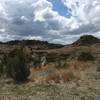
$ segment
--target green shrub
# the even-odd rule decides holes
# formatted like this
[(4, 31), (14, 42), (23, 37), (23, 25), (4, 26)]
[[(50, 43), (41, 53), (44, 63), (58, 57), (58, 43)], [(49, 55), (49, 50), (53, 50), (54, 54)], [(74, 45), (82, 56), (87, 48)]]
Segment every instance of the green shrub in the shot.
[(6, 58), (5, 62), (6, 66), (6, 70), (7, 76), (13, 78), (15, 81), (22, 82), (26, 80), (28, 75), (29, 75), (29, 69), (27, 67), (27, 59), (28, 59), (25, 53), (23, 48), (22, 47), (18, 49), (16, 49), (9, 54)]
[(2, 76), (3, 72), (3, 66), (1, 62), (0, 64), (0, 76)]
[(90, 53), (92, 52), (81, 52), (80, 54), (79, 52), (78, 60), (81, 61), (93, 61), (94, 60), (94, 56)]
[(6, 55), (2, 55), (4, 56), (0, 59), (0, 77), (4, 76), (6, 71), (6, 67), (5, 64), (7, 63), (6, 60)]

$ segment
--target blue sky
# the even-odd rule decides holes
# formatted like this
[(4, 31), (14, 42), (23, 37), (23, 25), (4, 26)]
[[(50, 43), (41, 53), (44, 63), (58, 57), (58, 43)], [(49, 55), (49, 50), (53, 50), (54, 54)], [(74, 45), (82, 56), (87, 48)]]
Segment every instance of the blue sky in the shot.
[(64, 16), (69, 18), (71, 15), (70, 11), (72, 11), (66, 7), (61, 0), (47, 0), (53, 4), (53, 10), (57, 11), (61, 16)]

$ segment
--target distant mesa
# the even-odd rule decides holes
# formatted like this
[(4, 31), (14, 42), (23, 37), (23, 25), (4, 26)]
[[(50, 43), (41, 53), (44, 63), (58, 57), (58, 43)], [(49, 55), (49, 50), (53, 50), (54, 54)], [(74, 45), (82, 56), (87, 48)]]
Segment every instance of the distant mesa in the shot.
[(81, 39), (79, 39), (73, 43), (71, 44), (74, 46), (87, 46), (92, 45), (98, 43), (100, 43), (100, 39), (91, 35), (84, 35), (79, 38)]

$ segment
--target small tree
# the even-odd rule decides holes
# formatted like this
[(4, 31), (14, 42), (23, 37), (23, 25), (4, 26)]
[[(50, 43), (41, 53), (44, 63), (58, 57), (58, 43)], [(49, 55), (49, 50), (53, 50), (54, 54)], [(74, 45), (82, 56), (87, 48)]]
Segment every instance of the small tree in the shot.
[(0, 60), (0, 77), (3, 76), (5, 76), (6, 72), (6, 68), (5, 64), (7, 63), (6, 60), (6, 55), (4, 54)]
[(0, 76), (2, 76), (3, 72), (3, 66), (1, 61), (0, 63)]
[(29, 75), (29, 69), (27, 67), (27, 62), (26, 64), (27, 60), (27, 57), (25, 53), (23, 48), (22, 47), (18, 49), (16, 49), (8, 55), (7, 59), (6, 62), (7, 60), (6, 67), (7, 74), (10, 78), (11, 76), (15, 81), (22, 82), (26, 80), (28, 75)]

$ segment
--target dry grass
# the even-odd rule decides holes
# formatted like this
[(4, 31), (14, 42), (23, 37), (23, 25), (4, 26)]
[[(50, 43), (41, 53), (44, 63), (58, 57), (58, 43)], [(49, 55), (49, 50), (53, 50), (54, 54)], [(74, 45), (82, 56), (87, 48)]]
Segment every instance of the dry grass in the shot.
[(46, 82), (51, 82), (60, 83), (60, 78), (59, 74), (54, 74), (56, 75), (50, 75), (46, 78)]
[(75, 71), (74, 68), (72, 71), (69, 67), (69, 69), (65, 69), (61, 68), (62, 69), (58, 69), (52, 64), (48, 64), (50, 65), (45, 66), (40, 69), (36, 69), (32, 68), (30, 69), (31, 73), (29, 77), (30, 80), (32, 81), (41, 82), (45, 81), (46, 82), (50, 82), (48, 83), (53, 82), (57, 83), (70, 81), (74, 79), (74, 78), (79, 79), (80, 79), (79, 75), (79, 71)]
[(56, 68), (51, 64), (49, 64), (41, 68), (30, 68), (30, 72), (29, 79), (32, 81), (41, 81), (46, 80), (46, 79), (49, 75), (52, 76), (50, 75), (54, 76), (55, 76), (55, 75), (57, 72)]
[(71, 80), (75, 77), (74, 76), (73, 72), (69, 71), (70, 72), (64, 72), (61, 74), (61, 78), (63, 82), (66, 82)]
[(68, 67), (72, 70), (83, 70), (83, 71), (88, 68), (91, 67), (96, 66), (91, 62), (87, 62), (75, 60), (70, 60), (72, 61), (68, 61), (68, 63), (70, 67)]
[(94, 66), (96, 65), (91, 62), (87, 62), (75, 60), (64, 60), (66, 61), (62, 61), (65, 63), (64, 68), (62, 66), (56, 67), (54, 63), (47, 64), (47, 65), (40, 68), (41, 67), (33, 68), (31, 66), (30, 71), (31, 73), (29, 77), (30, 80), (33, 81), (41, 82), (42, 81), (49, 82), (53, 81), (51, 82), (60, 83), (62, 80), (62, 82), (66, 82), (74, 79), (79, 80), (81, 79), (81, 71), (85, 71), (87, 68), (96, 67)]

